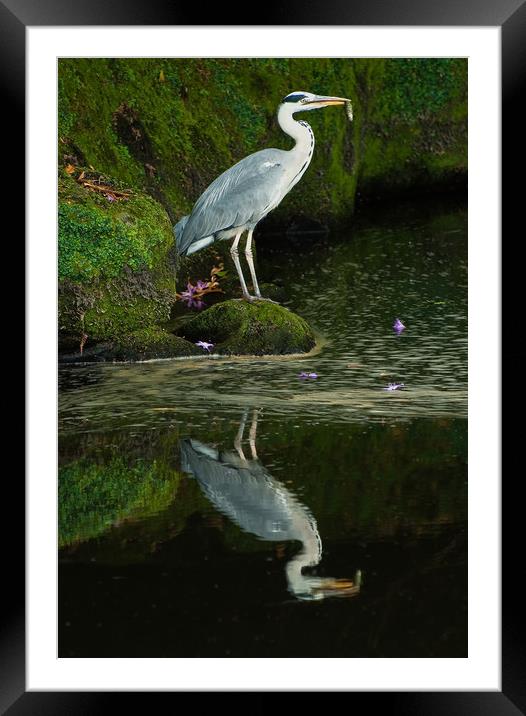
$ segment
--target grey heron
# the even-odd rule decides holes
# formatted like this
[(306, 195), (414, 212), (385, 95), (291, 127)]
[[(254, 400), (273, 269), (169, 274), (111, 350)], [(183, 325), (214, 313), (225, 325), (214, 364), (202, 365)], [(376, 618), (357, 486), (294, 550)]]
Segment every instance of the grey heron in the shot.
[[(353, 117), (350, 100), (338, 97), (317, 95), (302, 91), (295, 91), (286, 96), (279, 106), (277, 117), (281, 129), (295, 141), (294, 147), (289, 151), (272, 148), (261, 150), (246, 157), (224, 172), (212, 182), (197, 200), (190, 214), (182, 218), (174, 228), (178, 255), (186, 256), (207, 247), (217, 240), (235, 239), (230, 250), (239, 278), (244, 299), (249, 300), (262, 299), (255, 271), (252, 248), (252, 236), (257, 223), (276, 207), (302, 177), (311, 162), (315, 142), (313, 130), (307, 122), (294, 120), (294, 114), (334, 105), (347, 105), (349, 119)], [(238, 245), (244, 231), (248, 231), (245, 253), (253, 284), (254, 296), (249, 294), (240, 263)]]
[(256, 447), (257, 411), (254, 412), (249, 439), (252, 456), (248, 461), (243, 452), (242, 443), (247, 414), (245, 410), (234, 445), (237, 450), (221, 452), (214, 447), (190, 438), (181, 440), (181, 469), (194, 476), (205, 494), (215, 507), (245, 531), (267, 541), (299, 541), (302, 545), (302, 550), (288, 562), (285, 569), (289, 591), (297, 598), (303, 600), (317, 600), (332, 596), (346, 597), (358, 595), (360, 589), (360, 572), (356, 576), (354, 582), (346, 579), (322, 578), (302, 573), (304, 568), (316, 566), (322, 559), (322, 544), (315, 519), (307, 508), (280, 482), (271, 476), (257, 458)]

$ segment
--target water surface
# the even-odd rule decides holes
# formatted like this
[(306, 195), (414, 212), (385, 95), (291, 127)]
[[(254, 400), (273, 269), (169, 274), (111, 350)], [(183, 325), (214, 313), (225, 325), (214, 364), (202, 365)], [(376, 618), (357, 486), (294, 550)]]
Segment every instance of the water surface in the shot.
[[(350, 232), (327, 236), (266, 237), (257, 244), (260, 279), (281, 281), (289, 294), (286, 305), (310, 321), (320, 337), (318, 348), (306, 357), (254, 358), (207, 357), (173, 361), (60, 368), (59, 573), (59, 655), (70, 656), (467, 656), (467, 222), (464, 208), (415, 208), (358, 219)], [(391, 327), (398, 316), (407, 328), (398, 335)], [(316, 372), (317, 380), (300, 380), (301, 371)], [(404, 383), (403, 390), (385, 391), (392, 382)]]

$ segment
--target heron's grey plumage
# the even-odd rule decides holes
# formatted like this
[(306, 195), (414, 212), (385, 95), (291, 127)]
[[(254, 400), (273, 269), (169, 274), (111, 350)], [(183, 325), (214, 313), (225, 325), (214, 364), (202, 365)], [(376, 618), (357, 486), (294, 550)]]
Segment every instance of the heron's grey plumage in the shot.
[(178, 251), (182, 256), (190, 252), (192, 245), (205, 238), (221, 239), (221, 233), (230, 233), (225, 238), (232, 238), (236, 229), (252, 227), (271, 210), (280, 197), (280, 191), (285, 173), (284, 162), (287, 152), (276, 149), (265, 149), (248, 156), (224, 172), (211, 183), (197, 201), (189, 217), (184, 217), (175, 227)]
[(261, 298), (251, 250), (252, 233), (257, 223), (276, 207), (303, 175), (310, 164), (315, 144), (313, 131), (307, 123), (294, 120), (293, 115), (297, 112), (320, 108), (332, 104), (345, 104), (350, 101), (342, 98), (317, 96), (306, 92), (294, 92), (286, 96), (278, 109), (278, 122), (283, 131), (295, 140), (295, 145), (291, 150), (265, 149), (250, 155), (228, 169), (213, 181), (196, 202), (189, 216), (183, 217), (174, 228), (178, 253), (183, 256), (196, 252), (219, 240), (235, 238), (231, 251), (239, 277), (244, 297), (248, 300), (254, 299), (248, 292), (238, 255), (238, 243), (243, 231), (249, 231), (245, 253), (250, 270), (256, 298)]

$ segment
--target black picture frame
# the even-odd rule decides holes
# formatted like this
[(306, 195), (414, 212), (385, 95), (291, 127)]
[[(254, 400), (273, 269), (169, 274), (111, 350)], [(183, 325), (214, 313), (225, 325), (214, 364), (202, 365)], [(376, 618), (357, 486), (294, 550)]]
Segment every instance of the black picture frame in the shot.
[[(516, 242), (511, 235), (511, 226), (522, 227), (523, 183), (511, 178), (511, 164), (521, 166), (524, 150), (520, 140), (522, 117), (520, 112), (526, 56), (526, 0), (396, 0), (370, 0), (366, 3), (346, 0), (315, 0), (308, 2), (275, 3), (265, 8), (264, 17), (250, 18), (248, 11), (241, 14), (238, 2), (230, 7), (217, 3), (206, 11), (202, 4), (184, 4), (178, 0), (75, 0), (0, 0), (0, 84), (8, 136), (4, 134), (4, 154), (13, 201), (23, 202), (24, 179), (25, 31), (27, 26), (110, 25), (322, 25), (498, 26), (502, 29), (502, 135), (505, 139), (502, 155), (502, 197), (509, 243), (506, 247), (507, 266), (521, 266), (524, 229), (515, 230)], [(368, 707), (374, 706), (395, 714), (501, 714), (505, 716), (526, 712), (526, 652), (522, 614), (523, 595), (516, 582), (523, 576), (512, 555), (523, 561), (513, 545), (520, 543), (522, 521), (519, 515), (522, 503), (517, 492), (520, 486), (520, 461), (502, 493), (506, 504), (506, 520), (503, 524), (502, 661), (501, 692), (352, 692), (352, 707), (368, 696)], [(24, 488), (22, 476), (14, 472), (3, 475), (9, 484), (6, 504), (15, 506), (19, 521), (8, 527), (4, 537), (4, 546), (12, 561), (10, 566), (5, 565), (3, 595), (5, 599), (0, 636), (0, 712), (16, 716), (23, 714), (95, 714), (122, 707), (122, 698), (132, 696), (135, 706), (145, 704), (143, 694), (118, 692), (118, 705), (114, 693), (92, 692), (28, 692), (25, 685)], [(503, 329), (508, 331), (520, 317), (520, 282), (510, 280), (502, 294)], [(510, 383), (524, 365), (525, 352), (517, 347), (501, 354)], [(520, 443), (517, 439), (520, 423), (507, 423), (506, 444), (512, 448)], [(21, 209), (17, 244), (23, 247)], [(154, 692), (156, 698), (173, 698), (178, 694)]]

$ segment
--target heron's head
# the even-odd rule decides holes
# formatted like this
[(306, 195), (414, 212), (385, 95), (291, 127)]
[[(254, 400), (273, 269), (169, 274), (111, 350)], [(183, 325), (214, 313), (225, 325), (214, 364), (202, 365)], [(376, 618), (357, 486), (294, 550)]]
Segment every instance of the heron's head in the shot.
[(304, 582), (301, 589), (293, 590), (289, 590), (299, 599), (303, 601), (316, 601), (331, 597), (346, 598), (357, 596), (360, 592), (360, 582), (346, 579), (326, 578), (308, 577), (304, 575)]
[(297, 559), (288, 563), (286, 567), (287, 580), (289, 591), (297, 598), (304, 601), (320, 600), (331, 597), (336, 597), (345, 598), (357, 596), (360, 592), (361, 586), (361, 571), (357, 570), (353, 580), (328, 577), (318, 577), (302, 573), (302, 561)]
[(348, 99), (339, 97), (317, 95), (303, 91), (295, 91), (286, 96), (282, 101), (282, 106), (290, 107), (291, 113), (316, 109), (329, 106), (344, 105), (350, 102)]

